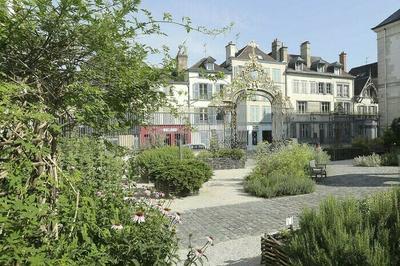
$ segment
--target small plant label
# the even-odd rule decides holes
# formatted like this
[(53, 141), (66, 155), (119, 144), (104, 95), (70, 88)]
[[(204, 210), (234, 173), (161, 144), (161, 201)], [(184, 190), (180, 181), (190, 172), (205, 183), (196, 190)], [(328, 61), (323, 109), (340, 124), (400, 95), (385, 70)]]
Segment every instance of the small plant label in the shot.
[(286, 226), (292, 226), (293, 225), (294, 217), (292, 216), (287, 218), (286, 219)]

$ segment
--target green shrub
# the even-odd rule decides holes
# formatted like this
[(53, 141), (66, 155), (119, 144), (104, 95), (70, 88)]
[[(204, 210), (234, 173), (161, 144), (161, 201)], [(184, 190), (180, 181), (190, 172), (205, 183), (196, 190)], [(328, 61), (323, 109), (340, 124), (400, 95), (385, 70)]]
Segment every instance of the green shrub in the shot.
[[(161, 265), (172, 264), (176, 258), (177, 240), (175, 230), (170, 220), (157, 208), (142, 201), (126, 201), (125, 197), (136, 193), (136, 189), (127, 189), (122, 186), (122, 177), (124, 170), (124, 163), (118, 150), (106, 145), (103, 141), (89, 138), (61, 139), (59, 147), (59, 166), (63, 170), (58, 172), (58, 190), (41, 193), (48, 185), (38, 178), (35, 182), (40, 185), (37, 194), (30, 190), (23, 199), (14, 195), (11, 189), (16, 180), (30, 179), (26, 173), (15, 171), (8, 178), (11, 182), (2, 181), (1, 185), (9, 194), (0, 198), (1, 230), (0, 235), (0, 265), (7, 265)], [(54, 197), (56, 195), (55, 212), (42, 202), (43, 197)], [(143, 212), (146, 220), (142, 223), (134, 222), (132, 218), (136, 212)], [(36, 197), (42, 197), (40, 205), (35, 201)], [(44, 225), (58, 225), (54, 229)], [(50, 238), (44, 233), (51, 230)]]
[[(274, 149), (262, 148), (262, 152), (258, 152), (257, 157), (257, 165), (251, 174), (245, 179), (244, 186), (246, 191), (257, 196), (268, 197), (309, 193), (313, 191), (315, 186), (314, 182), (309, 176), (308, 171), (308, 167), (310, 160), (316, 159), (317, 152), (312, 146), (296, 144), (274, 145)], [(325, 155), (318, 155), (322, 158), (329, 158)], [(323, 151), (317, 151), (323, 153)]]
[(400, 150), (393, 150), (388, 153), (383, 154), (381, 157), (381, 165), (386, 166), (398, 166), (399, 163), (398, 158), (397, 156), (400, 155)]
[(244, 158), (245, 158), (246, 154), (244, 150), (236, 148), (233, 149), (229, 148), (223, 148), (213, 151), (203, 151), (199, 152), (196, 158), (203, 160), (203, 159), (216, 158), (229, 158), (235, 160), (240, 160)]
[(230, 158), (236, 160), (240, 160), (244, 158), (245, 156), (246, 155), (244, 150), (236, 148), (232, 149), (228, 148), (224, 148), (216, 151), (213, 156), (217, 158)]
[(359, 201), (352, 199), (341, 201), (330, 198), (321, 203), (319, 210), (306, 209), (300, 216), (299, 223), (299, 229), (290, 233), (285, 246), (285, 250), (294, 265), (400, 265), (400, 211), (399, 207), (400, 201), (400, 188), (389, 191), (379, 193), (365, 200)]
[[(131, 158), (129, 162), (130, 168), (130, 173), (138, 173), (142, 180), (148, 181), (151, 175), (152, 170), (159, 165), (167, 164), (172, 161), (178, 160), (180, 158), (180, 154), (179, 147), (171, 146), (165, 146), (160, 148), (152, 149), (148, 149), (143, 151), (136, 156)], [(186, 147), (182, 147), (182, 151), (183, 159), (194, 159), (194, 154), (192, 150)]]
[(353, 159), (353, 165), (356, 166), (375, 167), (380, 166), (381, 164), (381, 158), (380, 156), (376, 154), (371, 154), (373, 155), (364, 156), (360, 156)]
[(260, 173), (254, 173), (245, 179), (244, 187), (245, 191), (247, 191), (255, 195), (255, 196), (268, 198), (287, 195), (294, 195), (310, 193), (314, 191), (315, 184), (314, 181), (307, 177), (301, 176), (296, 176), (290, 175), (278, 170), (270, 173), (268, 177)]
[(173, 194), (179, 196), (185, 196), (199, 191), (203, 183), (209, 180), (212, 175), (212, 170), (207, 164), (201, 161), (192, 159), (187, 159), (183, 160), (173, 160), (166, 164), (161, 164), (154, 166), (154, 169), (151, 174), (151, 177), (154, 181), (156, 188), (168, 194)]

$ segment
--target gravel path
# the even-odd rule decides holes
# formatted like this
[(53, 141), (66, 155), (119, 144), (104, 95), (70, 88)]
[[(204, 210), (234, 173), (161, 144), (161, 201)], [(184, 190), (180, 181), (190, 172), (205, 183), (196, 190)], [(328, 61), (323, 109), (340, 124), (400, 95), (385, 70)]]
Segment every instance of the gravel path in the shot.
[(210, 235), (214, 237), (216, 245), (207, 251), (209, 259), (209, 265), (259, 265), (260, 237), (264, 232), (274, 232), (285, 227), (285, 217), (295, 216), (295, 225), (297, 221), (297, 216), (304, 207), (315, 207), (322, 200), (328, 196), (342, 197), (351, 196), (359, 198), (367, 196), (374, 192), (400, 184), (399, 167), (353, 167), (350, 160), (335, 162), (328, 166), (328, 178), (318, 184), (315, 192), (310, 194), (267, 199), (250, 196), (243, 191), (242, 180), (251, 170), (254, 163), (250, 160), (245, 169), (229, 170), (218, 170), (211, 181), (207, 182), (198, 195), (182, 199), (176, 200), (173, 205), (173, 209), (181, 211), (183, 224), (178, 227), (178, 235), (181, 239), (180, 244), (182, 248), (180, 252), (182, 258), (186, 253), (187, 241), (189, 233), (193, 235), (192, 240), (195, 245), (204, 244), (206, 236)]

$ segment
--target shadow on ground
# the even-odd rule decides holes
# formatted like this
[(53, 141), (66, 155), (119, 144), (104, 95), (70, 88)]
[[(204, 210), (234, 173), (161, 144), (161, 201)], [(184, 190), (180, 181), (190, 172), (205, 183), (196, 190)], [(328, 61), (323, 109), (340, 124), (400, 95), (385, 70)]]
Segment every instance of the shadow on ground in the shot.
[(249, 258), (242, 258), (238, 260), (230, 260), (223, 262), (227, 264), (224, 265), (244, 266), (255, 265), (260, 265), (261, 257), (259, 256), (255, 257)]
[(318, 185), (328, 186), (343, 187), (389, 187), (395, 184), (400, 184), (400, 178), (399, 174), (372, 173), (366, 174), (348, 174), (332, 176), (322, 180), (318, 181)]

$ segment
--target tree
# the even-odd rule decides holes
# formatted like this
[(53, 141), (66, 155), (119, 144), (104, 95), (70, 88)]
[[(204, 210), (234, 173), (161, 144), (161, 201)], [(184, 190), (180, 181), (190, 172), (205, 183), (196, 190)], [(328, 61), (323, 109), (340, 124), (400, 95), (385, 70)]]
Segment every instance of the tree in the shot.
[[(58, 143), (61, 133), (77, 125), (85, 125), (93, 128), (100, 134), (105, 131), (140, 123), (148, 114), (167, 104), (165, 95), (157, 89), (170, 80), (174, 67), (174, 62), (168, 55), (168, 50), (159, 51), (138, 42), (138, 37), (153, 34), (162, 34), (161, 23), (167, 23), (182, 26), (188, 31), (195, 30), (210, 34), (216, 34), (225, 30), (211, 30), (193, 26), (189, 18), (183, 18), (181, 22), (174, 21), (170, 14), (164, 14), (163, 19), (156, 20), (149, 11), (141, 9), (139, 0), (40, 0), (4, 1), (0, 2), (0, 194), (0, 209), (1, 215), (0, 240), (14, 236), (22, 248), (12, 251), (1, 248), (2, 253), (22, 252), (14, 263), (21, 264), (28, 263), (24, 255), (34, 260), (36, 255), (56, 256), (43, 247), (54, 248), (54, 240), (77, 244), (82, 238), (82, 228), (77, 229), (80, 208), (96, 197), (84, 194), (86, 186), (62, 169), (58, 162)], [(161, 65), (156, 67), (145, 63), (148, 53), (163, 53), (165, 57)], [(66, 210), (63, 214), (71, 217), (60, 217), (60, 206)], [(61, 227), (60, 220), (69, 221)]]

